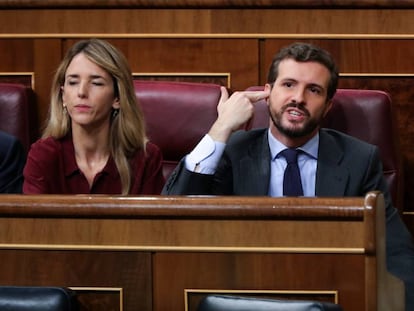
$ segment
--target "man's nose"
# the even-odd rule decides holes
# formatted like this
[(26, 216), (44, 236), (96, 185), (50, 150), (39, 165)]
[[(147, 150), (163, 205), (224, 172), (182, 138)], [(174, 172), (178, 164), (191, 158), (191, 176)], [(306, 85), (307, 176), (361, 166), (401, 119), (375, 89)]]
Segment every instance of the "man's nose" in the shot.
[(301, 88), (297, 88), (294, 93), (292, 97), (292, 100), (296, 103), (303, 103), (305, 100), (305, 90)]

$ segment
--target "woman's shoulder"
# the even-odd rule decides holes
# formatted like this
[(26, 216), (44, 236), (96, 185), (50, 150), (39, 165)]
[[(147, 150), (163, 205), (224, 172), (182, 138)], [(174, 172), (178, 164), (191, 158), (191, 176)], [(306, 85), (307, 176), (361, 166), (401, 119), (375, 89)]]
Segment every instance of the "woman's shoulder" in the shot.
[(150, 141), (149, 140), (146, 144), (146, 152), (149, 154), (154, 154), (161, 153), (161, 149), (157, 145)]
[(146, 162), (144, 163), (155, 162), (161, 162), (162, 160), (162, 153), (160, 148), (155, 144), (149, 141), (145, 143), (145, 150), (142, 149), (138, 151), (133, 155), (132, 160), (133, 162), (137, 163), (141, 163)]
[(58, 139), (52, 137), (49, 137), (45, 138), (41, 138), (32, 144), (29, 153), (31, 155), (40, 155), (47, 158), (53, 157), (56, 153), (60, 153), (62, 150), (62, 141)]

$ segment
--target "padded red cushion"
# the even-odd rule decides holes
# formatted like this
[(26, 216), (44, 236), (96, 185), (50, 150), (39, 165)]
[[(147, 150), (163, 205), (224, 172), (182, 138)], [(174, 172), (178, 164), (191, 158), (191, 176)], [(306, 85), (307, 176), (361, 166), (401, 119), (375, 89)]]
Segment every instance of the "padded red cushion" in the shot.
[(206, 134), (217, 117), (217, 105), (221, 96), (220, 86), (214, 84), (160, 81), (142, 81), (136, 80), (134, 85), (139, 104), (142, 108), (146, 120), (148, 137), (157, 145), (161, 148), (164, 159), (165, 175), (168, 176), (171, 171), (182, 157), (191, 151), (205, 134)]
[(39, 131), (37, 124), (37, 117), (35, 103), (34, 93), (31, 89), (19, 84), (0, 83), (0, 130), (8, 133), (18, 138), (27, 151), (29, 148), (31, 143), (38, 139)]

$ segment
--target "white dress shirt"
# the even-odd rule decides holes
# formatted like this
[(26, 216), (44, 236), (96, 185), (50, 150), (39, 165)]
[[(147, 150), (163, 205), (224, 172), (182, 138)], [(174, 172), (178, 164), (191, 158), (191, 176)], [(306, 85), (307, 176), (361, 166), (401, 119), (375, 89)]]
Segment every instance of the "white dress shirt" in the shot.
[[(207, 133), (190, 154), (185, 157), (185, 165), (188, 170), (203, 174), (214, 174), (218, 165), (220, 159), (223, 154), (226, 144), (214, 141)], [(315, 196), (316, 171), (317, 165), (317, 160), (319, 141), (319, 133), (305, 144), (297, 149), (303, 150), (298, 157), (298, 164), (300, 171), (304, 196)], [(276, 197), (283, 196), (283, 177), (284, 171), (287, 165), (285, 158), (279, 153), (287, 147), (281, 143), (271, 134), (269, 129), (268, 138), (271, 155), (271, 171), (268, 195)]]

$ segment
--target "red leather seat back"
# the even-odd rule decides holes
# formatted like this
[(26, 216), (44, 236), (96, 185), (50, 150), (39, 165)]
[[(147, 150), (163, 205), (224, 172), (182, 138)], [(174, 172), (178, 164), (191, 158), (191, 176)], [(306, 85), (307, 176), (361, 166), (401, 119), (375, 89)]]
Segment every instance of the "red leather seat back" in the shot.
[[(246, 130), (250, 129), (259, 128), (264, 128), (269, 126), (270, 118), (269, 119), (268, 106), (265, 100), (260, 100), (254, 104), (255, 108), (254, 112), (254, 116), (246, 123)], [(246, 89), (249, 91), (261, 91), (265, 88), (262, 86), (253, 86)]]
[(385, 92), (378, 90), (369, 90), (339, 89), (333, 99), (334, 103), (323, 123), (323, 127), (332, 128), (343, 132), (372, 144), (378, 146), (383, 166), (384, 175), (389, 185), (395, 206), (402, 209), (403, 199), (403, 171), (394, 114), (392, 110), (392, 104), (390, 96)]
[(34, 93), (33, 90), (22, 85), (18, 84), (4, 83), (0, 83), (0, 130), (8, 133), (18, 138), (23, 145), (26, 151), (29, 149), (31, 143), (35, 141), (38, 137), (39, 133), (37, 122), (37, 118)]
[(142, 81), (136, 80), (134, 84), (137, 98), (145, 116), (147, 128), (147, 133), (151, 141), (158, 145), (162, 151), (164, 159), (164, 174), (167, 178), (177, 164), (180, 159), (191, 151), (205, 134), (206, 134), (217, 117), (217, 105), (219, 101), (221, 93), (219, 85), (212, 84), (180, 82), (160, 81)]
[[(395, 207), (402, 209), (403, 199), (403, 172), (397, 132), (395, 125), (395, 118), (392, 108), (392, 104), (390, 96), (385, 92), (377, 90), (338, 89), (333, 99), (333, 106), (324, 120), (322, 126), (338, 130), (367, 142), (378, 146), (383, 164), (384, 175), (389, 185)], [(249, 128), (269, 127), (269, 117), (266, 102), (263, 100), (255, 104), (255, 113), (253, 118), (249, 122), (247, 126)], [(247, 89), (250, 90), (263, 90), (262, 86), (255, 86)]]

